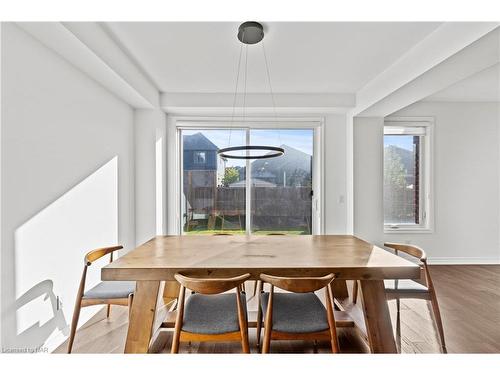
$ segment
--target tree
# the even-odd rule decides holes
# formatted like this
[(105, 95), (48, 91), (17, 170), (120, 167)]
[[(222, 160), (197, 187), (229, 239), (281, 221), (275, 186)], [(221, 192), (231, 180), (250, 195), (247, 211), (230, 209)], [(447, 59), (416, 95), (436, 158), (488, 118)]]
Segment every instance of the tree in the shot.
[(405, 222), (407, 214), (407, 210), (406, 179), (407, 171), (403, 163), (401, 155), (398, 152), (398, 147), (392, 146), (393, 145), (384, 148), (384, 220), (390, 222)]
[(237, 168), (233, 167), (225, 167), (224, 177), (222, 181), (222, 185), (226, 187), (233, 183), (238, 181), (239, 179), (239, 172)]
[(384, 184), (391, 186), (393, 189), (398, 188), (405, 189), (406, 181), (405, 177), (407, 172), (403, 163), (401, 157), (397, 152), (397, 148), (392, 146), (387, 146), (384, 151)]

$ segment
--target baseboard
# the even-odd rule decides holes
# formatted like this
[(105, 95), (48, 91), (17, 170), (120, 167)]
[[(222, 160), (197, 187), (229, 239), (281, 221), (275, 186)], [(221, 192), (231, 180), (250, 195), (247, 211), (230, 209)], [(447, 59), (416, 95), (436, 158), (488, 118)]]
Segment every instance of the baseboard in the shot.
[(500, 257), (430, 257), (427, 262), (431, 265), (500, 265)]

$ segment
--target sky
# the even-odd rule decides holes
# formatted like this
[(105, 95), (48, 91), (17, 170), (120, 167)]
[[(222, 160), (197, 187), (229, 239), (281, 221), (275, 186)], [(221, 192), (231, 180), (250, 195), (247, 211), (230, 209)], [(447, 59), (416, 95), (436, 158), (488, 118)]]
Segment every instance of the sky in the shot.
[(389, 145), (394, 145), (401, 148), (411, 151), (413, 151), (413, 136), (411, 135), (385, 135), (384, 138), (384, 147), (388, 146)]
[[(279, 146), (283, 144), (294, 148), (311, 155), (313, 154), (313, 129), (250, 129), (250, 145)], [(208, 130), (205, 129), (201, 130), (182, 130), (182, 135), (190, 135), (201, 132), (213, 143), (220, 148), (245, 145), (246, 132), (242, 129), (212, 129)], [(228, 159), (227, 166), (245, 166), (245, 161), (243, 160)], [(231, 133), (231, 141), (228, 140)]]

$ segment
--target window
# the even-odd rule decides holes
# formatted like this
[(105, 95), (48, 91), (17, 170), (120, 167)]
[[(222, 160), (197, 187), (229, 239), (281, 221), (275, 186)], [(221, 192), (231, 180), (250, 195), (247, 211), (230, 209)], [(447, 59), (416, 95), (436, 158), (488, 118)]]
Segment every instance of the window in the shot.
[(430, 231), (430, 121), (386, 121), (384, 128), (384, 183), (383, 187), (384, 201), (384, 226), (386, 232), (399, 231)]
[[(192, 126), (179, 129), (181, 144), (181, 218), (181, 233), (190, 235), (223, 232), (234, 234), (250, 234), (263, 235), (271, 233), (296, 234), (313, 234), (313, 212), (317, 214), (319, 204), (315, 204), (313, 210), (313, 162), (315, 129), (311, 128), (298, 128), (288, 129), (239, 127), (225, 128), (198, 128)], [(228, 139), (231, 139), (231, 145), (250, 144), (261, 144), (284, 147), (285, 155), (276, 158), (243, 160), (239, 159), (223, 159), (216, 153), (220, 148), (228, 147)]]
[(194, 151), (193, 154), (193, 163), (196, 164), (205, 164), (206, 162), (206, 152), (204, 151)]

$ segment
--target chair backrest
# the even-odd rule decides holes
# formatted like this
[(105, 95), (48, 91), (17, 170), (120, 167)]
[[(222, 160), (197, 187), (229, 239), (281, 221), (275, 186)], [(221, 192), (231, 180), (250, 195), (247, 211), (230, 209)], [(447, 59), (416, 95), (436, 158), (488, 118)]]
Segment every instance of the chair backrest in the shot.
[(425, 262), (427, 258), (426, 254), (424, 250), (417, 246), (407, 244), (395, 243), (386, 242), (383, 246), (388, 247), (393, 249), (397, 252), (400, 251), (414, 257), (419, 259), (420, 261)]
[(234, 288), (238, 288), (243, 282), (249, 279), (251, 275), (248, 273), (234, 277), (230, 278), (200, 278), (192, 277), (177, 273), (174, 277), (177, 281), (184, 287), (193, 291), (197, 293), (204, 294), (217, 294), (222, 293)]
[[(417, 281), (426, 286), (430, 289), (434, 289), (433, 284), (427, 264), (427, 257), (425, 251), (419, 247), (414, 245), (395, 243), (385, 242), (384, 246), (395, 250), (396, 256), (400, 252), (407, 254), (415, 258), (418, 258), (421, 263), (423, 267), (423, 274)], [(397, 286), (397, 280), (396, 283)]]
[(124, 247), (119, 245), (119, 246), (100, 248), (93, 250), (87, 253), (84, 258), (84, 266), (80, 282), (79, 288), (77, 294), (78, 298), (82, 298), (84, 294), (85, 286), (87, 271), (88, 267), (95, 261), (108, 254), (110, 254), (110, 262), (114, 261), (113, 260), (113, 252), (121, 249)]
[(106, 255), (111, 253), (111, 256), (110, 261), (112, 261), (112, 253), (117, 250), (123, 249), (123, 246), (114, 246), (112, 247), (108, 247), (96, 249), (91, 251), (86, 254), (84, 259), (85, 263), (85, 265), (89, 266), (95, 261)]
[[(335, 277), (333, 273), (319, 277), (282, 277), (263, 274), (259, 275), (261, 280), (270, 284), (269, 296), (267, 302), (267, 310), (265, 314), (266, 331), (272, 330), (273, 320), (274, 286), (295, 293), (307, 293), (316, 291), (324, 288), (325, 292), (325, 300), (326, 312), (332, 344), (332, 350), (338, 353), (338, 342), (334, 312), (334, 298), (331, 284)], [(259, 295), (259, 307), (260, 305), (260, 293)], [(266, 352), (265, 348), (262, 352)], [(267, 346), (264, 343), (264, 348)]]
[(220, 232), (222, 233), (215, 233), (212, 235), (217, 236), (223, 236), (228, 235), (226, 236), (231, 236), (234, 234), (228, 233)]
[(319, 277), (283, 277), (264, 274), (259, 275), (261, 280), (279, 288), (288, 291), (298, 293), (302, 293), (313, 292), (317, 290), (321, 289), (327, 286), (335, 279), (335, 275), (331, 273), (327, 275)]

